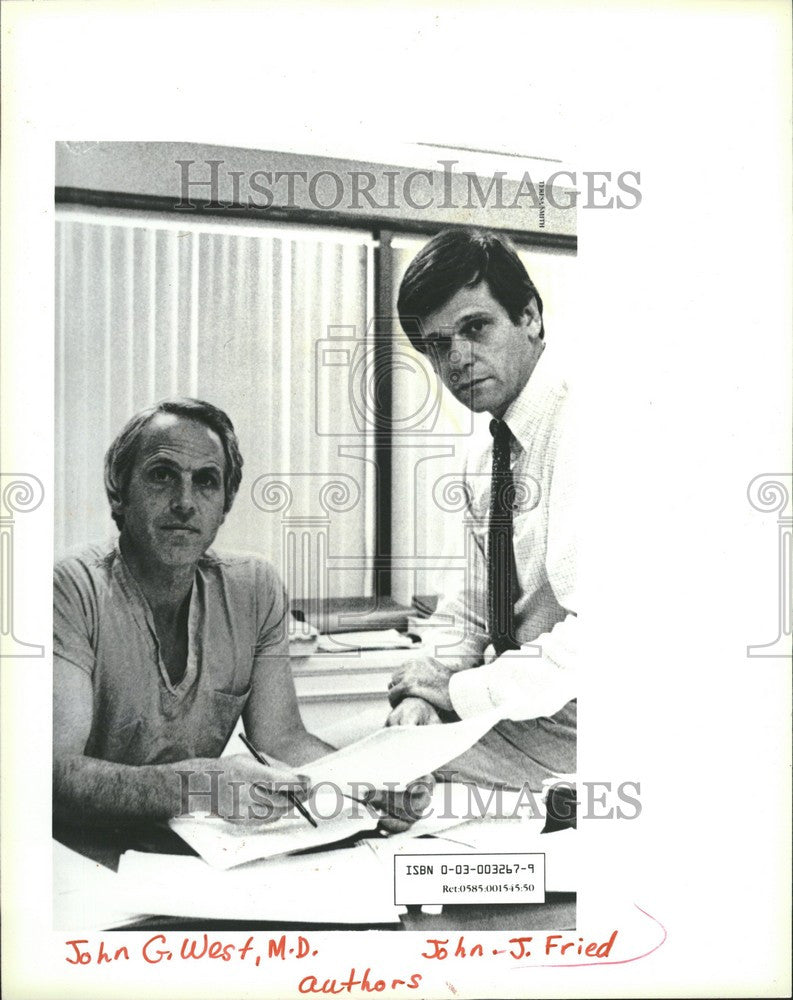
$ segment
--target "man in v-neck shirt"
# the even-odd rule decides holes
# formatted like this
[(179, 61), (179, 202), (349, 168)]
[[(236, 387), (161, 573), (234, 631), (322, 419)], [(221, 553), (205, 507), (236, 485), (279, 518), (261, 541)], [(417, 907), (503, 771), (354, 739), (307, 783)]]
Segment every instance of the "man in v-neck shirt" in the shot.
[[(195, 400), (170, 400), (134, 416), (118, 436), (105, 457), (105, 483), (113, 517), (121, 531), (117, 543), (92, 547), (56, 564), (54, 588), (54, 816), (69, 822), (120, 822), (169, 818), (183, 811), (184, 784), (179, 772), (193, 772), (190, 791), (207, 791), (216, 780), (219, 814), (238, 818), (277, 819), (290, 806), (284, 794), (251, 787), (287, 783), (304, 795), (307, 785), (290, 769), (334, 749), (306, 731), (298, 708), (288, 655), (287, 604), (282, 584), (270, 563), (257, 557), (219, 555), (210, 548), (240, 486), (242, 461), (231, 420), (213, 405)], [(219, 758), (241, 715), (250, 741), (277, 766), (264, 767), (246, 753)], [(405, 829), (402, 819), (384, 821), (387, 829)], [(195, 808), (209, 808), (207, 799), (193, 800)], [(410, 809), (420, 813), (423, 804), (412, 802)]]

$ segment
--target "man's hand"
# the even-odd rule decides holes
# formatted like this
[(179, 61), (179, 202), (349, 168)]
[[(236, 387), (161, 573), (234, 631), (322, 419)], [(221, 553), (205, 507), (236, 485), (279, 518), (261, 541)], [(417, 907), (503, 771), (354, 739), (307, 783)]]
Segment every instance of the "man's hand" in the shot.
[(454, 670), (433, 658), (409, 659), (394, 672), (388, 694), (390, 703), (394, 708), (407, 697), (414, 696), (428, 702), (436, 708), (451, 711), (453, 707), (449, 695), (449, 682)]
[[(187, 762), (179, 770), (191, 772), (188, 787), (192, 793), (188, 811), (210, 807), (222, 817), (233, 822), (258, 823), (272, 823), (284, 816), (291, 807), (287, 794), (290, 790), (299, 800), (305, 800), (309, 791), (308, 780), (282, 765), (276, 767), (264, 766), (245, 753), (216, 759)], [(217, 801), (211, 801), (207, 795), (199, 793), (209, 788), (217, 788)]]
[(422, 725), (441, 724), (442, 720), (433, 705), (423, 699), (412, 696), (408, 696), (401, 701), (397, 707), (392, 710), (385, 723), (386, 727), (401, 725), (413, 725), (418, 726)]
[(431, 775), (426, 775), (409, 784), (405, 791), (377, 791), (367, 797), (367, 801), (375, 808), (383, 813), (378, 828), (391, 833), (400, 833), (408, 829), (429, 807), (436, 779)]

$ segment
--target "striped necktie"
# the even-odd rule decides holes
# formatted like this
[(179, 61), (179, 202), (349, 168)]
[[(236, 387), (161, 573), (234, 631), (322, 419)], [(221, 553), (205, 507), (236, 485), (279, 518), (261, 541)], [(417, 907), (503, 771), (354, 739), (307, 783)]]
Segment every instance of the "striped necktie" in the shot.
[(506, 650), (520, 648), (515, 634), (514, 606), (518, 593), (518, 581), (513, 542), (513, 507), (515, 499), (514, 483), (511, 468), (510, 444), (512, 435), (505, 421), (494, 419), (490, 421), (490, 431), (493, 437), (493, 451), (488, 538), (488, 627), (491, 640), (498, 656)]

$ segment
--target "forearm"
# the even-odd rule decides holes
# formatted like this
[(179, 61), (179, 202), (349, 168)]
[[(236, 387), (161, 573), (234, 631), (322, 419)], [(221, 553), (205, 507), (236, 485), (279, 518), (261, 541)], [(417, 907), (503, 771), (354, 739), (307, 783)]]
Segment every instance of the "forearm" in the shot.
[(279, 737), (269, 741), (269, 752), (276, 758), (293, 767), (297, 767), (333, 752), (336, 748), (308, 732), (302, 726), (286, 733)]
[[(194, 800), (198, 791), (210, 791), (211, 776), (201, 779), (218, 762), (207, 759), (188, 760), (170, 764), (138, 766), (113, 763), (77, 754), (61, 757), (54, 763), (53, 776), (54, 793), (53, 798), (54, 818), (62, 822), (79, 823), (115, 823), (122, 824), (148, 820), (164, 820), (178, 815), (182, 808), (182, 799), (189, 789)], [(208, 793), (204, 798), (209, 801)]]
[(540, 636), (530, 645), (504, 654), (488, 664), (456, 674), (450, 679), (449, 692), (454, 710), (462, 719), (496, 707), (504, 708), (504, 718), (528, 719), (553, 715), (576, 696), (577, 638), (578, 625), (576, 616), (571, 613), (550, 631)]

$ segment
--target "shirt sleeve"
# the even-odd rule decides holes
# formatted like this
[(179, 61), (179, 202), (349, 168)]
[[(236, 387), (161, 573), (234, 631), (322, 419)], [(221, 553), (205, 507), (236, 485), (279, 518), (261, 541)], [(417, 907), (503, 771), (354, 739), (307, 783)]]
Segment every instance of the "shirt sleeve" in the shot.
[(542, 635), (531, 645), (505, 652), (491, 663), (453, 674), (450, 680), (449, 694), (455, 712), (463, 719), (494, 708), (504, 708), (504, 718), (523, 720), (554, 715), (569, 701), (576, 697), (575, 670), (578, 625), (576, 616), (571, 613), (550, 631)]
[(576, 524), (574, 487), (575, 471), (573, 434), (569, 422), (559, 441), (549, 493), (546, 571), (557, 601), (567, 613), (564, 619), (521, 649), (507, 651), (490, 663), (454, 674), (450, 680), (449, 694), (455, 712), (463, 719), (497, 707), (504, 709), (504, 718), (523, 720), (553, 715), (576, 696), (576, 682), (578, 631), (576, 583), (575, 528)]
[(256, 660), (268, 657), (289, 655), (288, 628), (288, 605), (286, 593), (280, 578), (273, 566), (264, 560), (257, 560), (256, 572), (257, 580), (257, 602), (259, 610), (259, 624), (254, 654)]
[(82, 579), (79, 561), (72, 559), (55, 565), (53, 591), (53, 655), (70, 663), (92, 676), (95, 665), (95, 655), (93, 641), (95, 619), (91, 587)]

